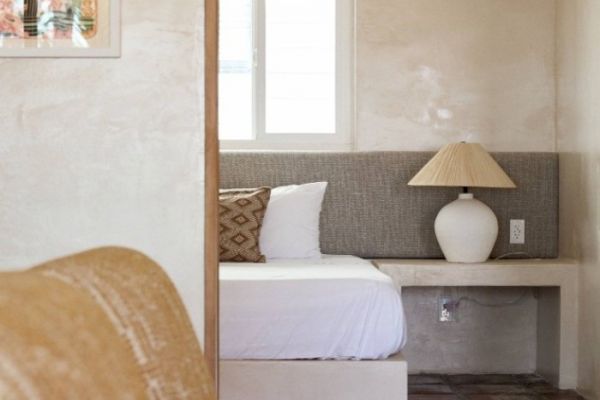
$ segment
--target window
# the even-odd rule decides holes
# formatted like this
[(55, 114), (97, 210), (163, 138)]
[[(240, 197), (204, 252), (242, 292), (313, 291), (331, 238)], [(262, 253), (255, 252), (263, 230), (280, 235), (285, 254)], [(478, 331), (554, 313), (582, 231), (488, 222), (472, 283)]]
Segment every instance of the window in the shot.
[(222, 146), (226, 148), (340, 148), (350, 146), (351, 131), (352, 21), (352, 0), (220, 0), (219, 130)]

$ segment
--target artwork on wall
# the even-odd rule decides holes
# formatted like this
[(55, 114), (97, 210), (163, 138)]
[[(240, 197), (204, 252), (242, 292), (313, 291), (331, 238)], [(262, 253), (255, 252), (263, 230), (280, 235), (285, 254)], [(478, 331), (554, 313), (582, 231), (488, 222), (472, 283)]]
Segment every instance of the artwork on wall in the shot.
[(120, 53), (120, 31), (119, 0), (0, 0), (0, 57), (118, 57)]

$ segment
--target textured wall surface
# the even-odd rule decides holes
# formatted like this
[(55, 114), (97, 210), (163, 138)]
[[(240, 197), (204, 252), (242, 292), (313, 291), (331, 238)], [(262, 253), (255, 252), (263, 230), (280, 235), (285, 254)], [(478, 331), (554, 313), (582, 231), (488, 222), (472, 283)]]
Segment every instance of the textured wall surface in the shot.
[[(555, 151), (555, 0), (356, 0), (356, 102), (355, 150), (435, 150), (449, 142), (462, 140), (479, 141), (491, 151)], [(531, 298), (517, 305), (493, 310), (493, 319), (487, 311), (471, 304), (466, 305), (460, 322), (438, 332), (434, 314), (439, 290), (415, 288), (403, 293), (410, 325), (408, 354), (413, 370), (468, 372), (528, 372), (535, 366), (536, 331), (536, 300)], [(481, 288), (476, 294), (484, 302), (509, 301), (514, 293)], [(468, 357), (456, 356), (459, 348)], [(471, 340), (478, 345), (469, 349)], [(504, 329), (496, 329), (500, 320)]]
[(579, 377), (579, 388), (587, 399), (600, 399), (600, 162), (600, 49), (598, 39), (600, 35), (600, 2), (593, 0), (559, 0), (557, 55), (558, 75), (558, 149), (560, 153), (561, 177), (561, 205), (560, 226), (561, 250), (564, 255), (579, 258), (582, 264), (580, 272)]
[(496, 151), (555, 151), (555, 99), (554, 88), (555, 0), (452, 0), (357, 0), (356, 87), (357, 105), (356, 148), (360, 150), (434, 150), (449, 142), (465, 140), (483, 143), (486, 148)]
[[(600, 122), (598, 110), (600, 106), (600, 51), (596, 42), (600, 34), (600, 3), (593, 0), (537, 0), (513, 1), (491, 0), (424, 1), (392, 0), (357, 0), (357, 107), (356, 148), (360, 150), (433, 150), (448, 142), (460, 140), (480, 141), (489, 149), (499, 151), (561, 151), (561, 246), (563, 255), (582, 259), (581, 290), (579, 388), (591, 399), (600, 397), (600, 261)], [(453, 346), (475, 341), (479, 349), (471, 355), (485, 360), (486, 344), (503, 343), (494, 350), (508, 354), (516, 363), (511, 367), (503, 357), (500, 365), (508, 371), (524, 371), (532, 366), (536, 338), (530, 329), (535, 323), (534, 299), (504, 310), (502, 315), (492, 318), (474, 309), (463, 315), (461, 323), (439, 335), (429, 316), (438, 292), (411, 288), (405, 292), (406, 312), (413, 317), (407, 353), (424, 371), (430, 368), (429, 357), (436, 357), (435, 370), (456, 369)], [(495, 298), (494, 291), (482, 290), (477, 294), (485, 301)], [(469, 363), (468, 372), (488, 370), (486, 365)], [(511, 329), (508, 333), (493, 329), (499, 320)], [(423, 358), (418, 354), (434, 348), (436, 353)], [(430, 344), (443, 339), (450, 345), (439, 344), (432, 348)], [(473, 328), (464, 331), (460, 324)]]
[(0, 264), (3, 268), (22, 267), (54, 257), (101, 245), (129, 246), (144, 252), (163, 265), (179, 289), (198, 333), (203, 331), (203, 229), (202, 0), (158, 1), (127, 0), (122, 2), (122, 58), (115, 59), (0, 59), (2, 106), (0, 110)]
[[(533, 373), (536, 368), (537, 301), (533, 298), (531, 288), (419, 288), (411, 287), (402, 289), (405, 311), (407, 315), (408, 341), (403, 353), (408, 361), (409, 372), (462, 373)], [(438, 323), (438, 304), (437, 299), (439, 295), (448, 296), (454, 299), (470, 297), (486, 304), (502, 304), (519, 300), (516, 305), (504, 307), (485, 307), (470, 301), (461, 301), (458, 310), (458, 322)]]
[[(434, 150), (449, 142), (464, 140), (480, 142), (491, 151), (555, 151), (555, 0), (458, 0), (449, 2), (438, 0), (357, 0), (356, 83), (356, 102), (355, 150)], [(497, 371), (525, 371), (535, 366), (535, 347), (536, 301), (532, 299), (515, 306), (494, 310), (497, 316), (492, 319), (485, 309), (469, 304), (459, 323), (439, 331), (431, 313), (439, 291), (416, 288), (403, 293), (408, 314), (413, 316), (406, 354), (415, 369), (470, 372)], [(477, 296), (483, 301), (492, 301), (503, 294), (490, 289), (480, 289)], [(511, 328), (508, 333), (497, 331), (498, 321)], [(466, 358), (456, 355), (456, 348), (465, 351)], [(470, 340), (478, 345), (468, 349)]]

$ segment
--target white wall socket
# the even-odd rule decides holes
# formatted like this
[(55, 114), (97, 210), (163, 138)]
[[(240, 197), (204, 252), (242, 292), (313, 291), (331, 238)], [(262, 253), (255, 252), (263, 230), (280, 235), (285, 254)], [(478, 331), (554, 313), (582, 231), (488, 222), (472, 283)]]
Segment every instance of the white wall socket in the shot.
[(458, 322), (458, 302), (449, 297), (438, 297), (438, 322)]
[(525, 220), (521, 219), (510, 219), (510, 244), (525, 244)]

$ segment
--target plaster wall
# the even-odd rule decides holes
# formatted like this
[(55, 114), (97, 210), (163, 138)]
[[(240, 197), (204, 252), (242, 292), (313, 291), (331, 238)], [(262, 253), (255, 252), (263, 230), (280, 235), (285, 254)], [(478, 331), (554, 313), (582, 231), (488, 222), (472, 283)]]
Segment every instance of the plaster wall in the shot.
[(560, 213), (560, 247), (563, 255), (578, 258), (581, 262), (579, 290), (579, 378), (578, 389), (588, 399), (600, 399), (600, 204), (600, 98), (600, 48), (597, 43), (600, 36), (600, 2), (593, 0), (558, 0), (557, 71), (557, 95), (558, 113), (557, 136), (560, 155), (561, 206)]
[(122, 2), (122, 57), (117, 59), (0, 59), (0, 122), (0, 264), (2, 269), (26, 267), (44, 260), (102, 245), (117, 245), (131, 247), (146, 253), (164, 267), (178, 287), (201, 341), (203, 329), (203, 178), (202, 33), (202, 0), (157, 1), (128, 0)]
[[(555, 38), (556, 0), (452, 0), (356, 0), (355, 79), (356, 109), (354, 149), (359, 151), (378, 150), (436, 150), (447, 143), (464, 140), (480, 142), (491, 151), (555, 151)], [(402, 292), (409, 322), (409, 339), (405, 354), (411, 371), (466, 373), (499, 372), (532, 372), (536, 369), (537, 300), (530, 297), (514, 306), (489, 309), (468, 302), (462, 307), (460, 322), (446, 325), (436, 322), (437, 298), (442, 289), (411, 288)], [(480, 289), (475, 290), (476, 297), (484, 303), (509, 302), (520, 294), (511, 289)]]
[(497, 151), (555, 151), (555, 93), (554, 88), (555, 0), (418, 0), (356, 0), (356, 103), (355, 150), (435, 150), (445, 144), (463, 140), (481, 142), (487, 149)]
[[(402, 289), (403, 301), (407, 316), (408, 340), (403, 353), (408, 362), (409, 373), (533, 373), (536, 369), (537, 301), (533, 296), (533, 291), (529, 288), (482, 288), (478, 287), (458, 288), (423, 288), (411, 287)], [(458, 308), (458, 322), (438, 322), (438, 299), (439, 295), (450, 296), (455, 299), (467, 296), (484, 304), (496, 304), (509, 303), (519, 300), (516, 304), (505, 307), (485, 307), (472, 301), (462, 300)]]

